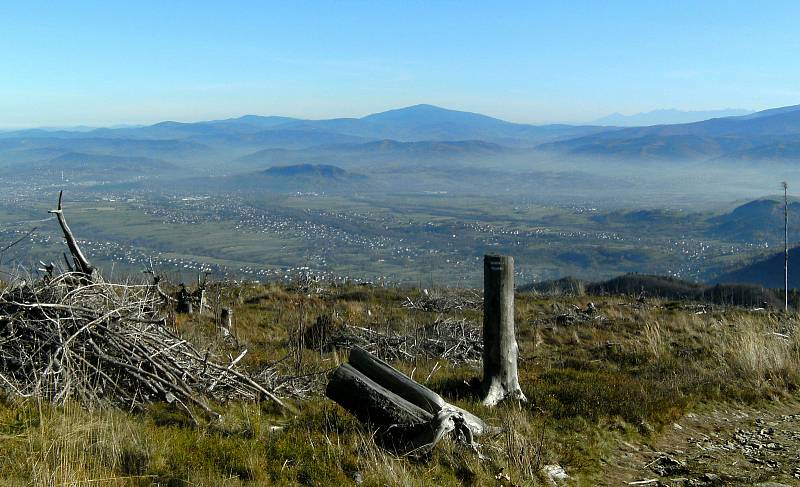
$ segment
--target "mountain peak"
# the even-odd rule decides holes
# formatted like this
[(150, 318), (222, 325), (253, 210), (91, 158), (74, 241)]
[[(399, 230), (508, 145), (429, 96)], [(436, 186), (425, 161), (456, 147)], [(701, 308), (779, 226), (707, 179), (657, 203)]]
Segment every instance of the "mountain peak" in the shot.
[(429, 104), (419, 104), (412, 106), (390, 110), (365, 116), (361, 120), (377, 124), (389, 124), (412, 125), (418, 126), (423, 125), (450, 125), (491, 126), (510, 126), (515, 124), (492, 117), (476, 113), (449, 109)]

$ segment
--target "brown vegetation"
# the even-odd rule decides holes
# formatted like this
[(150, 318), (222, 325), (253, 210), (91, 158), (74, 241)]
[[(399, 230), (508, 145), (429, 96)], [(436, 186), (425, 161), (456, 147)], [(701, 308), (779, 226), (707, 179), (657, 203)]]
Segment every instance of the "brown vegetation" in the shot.
[(235, 358), (242, 345), (250, 351), (239, 364), (254, 374), (264, 369), (279, 370), (282, 378), (307, 381), (307, 399), (291, 399), (300, 413), (288, 414), (268, 403), (230, 401), (219, 407), (223, 419), (194, 425), (178, 407), (157, 402), (134, 414), (114, 409), (86, 410), (69, 401), (59, 408), (36, 398), (17, 398), (10, 390), (0, 406), (0, 475), (8, 485), (85, 485), (90, 479), (102, 485), (352, 485), (358, 478), (366, 485), (545, 485), (543, 465), (559, 464), (580, 484), (593, 484), (603, 480), (605, 461), (622, 441), (658, 436), (661, 428), (703, 403), (744, 402), (753, 404), (795, 396), (800, 380), (800, 333), (796, 316), (736, 308), (708, 310), (685, 304), (611, 297), (595, 298), (593, 313), (576, 313), (569, 323), (557, 320), (568, 309), (588, 310), (588, 297), (543, 298), (528, 294), (517, 295), (515, 321), (520, 352), (519, 381), (529, 402), (521, 406), (510, 402), (492, 410), (480, 405), (480, 362), (452, 364), (443, 358), (424, 356), (395, 359), (392, 364), (452, 403), (506, 429), (502, 434), (481, 439), (486, 461), (455, 443), (442, 443), (425, 459), (398, 458), (375, 445), (371, 431), (341, 408), (320, 395), (326, 373), (344, 360), (344, 350), (301, 346), (304, 331), (321, 322), (340, 330), (357, 326), (380, 333), (413, 336), (441, 319), (462, 320), (467, 325), (480, 322), (480, 309), (454, 309), (443, 313), (404, 307), (409, 298), (415, 303), (423, 294), (415, 290), (354, 286), (328, 287), (313, 293), (277, 285), (229, 285), (208, 293), (223, 306), (232, 306), (235, 343), (221, 335), (215, 312), (179, 316), (176, 332), (199, 348)]

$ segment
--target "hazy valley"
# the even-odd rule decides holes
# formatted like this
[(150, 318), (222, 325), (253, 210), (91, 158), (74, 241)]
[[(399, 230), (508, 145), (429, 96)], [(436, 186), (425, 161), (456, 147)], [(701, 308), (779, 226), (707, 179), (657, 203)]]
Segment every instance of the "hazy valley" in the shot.
[(798, 174), (793, 140), (800, 140), (800, 106), (686, 124), (630, 128), (558, 125), (538, 126), (510, 123), (481, 115), (420, 105), (354, 119), (312, 120), (253, 116), (198, 123), (164, 122), (150, 126), (83, 130), (29, 130), (0, 132), (0, 179), (6, 189), (2, 196), (2, 232), (9, 241), (31, 232), (29, 238), (3, 253), (3, 266), (31, 268), (60, 241), (50, 225), (41, 223), (62, 188), (80, 235), (105, 268), (135, 274), (149, 258), (167, 272), (192, 273), (206, 268), (218, 275), (259, 279), (283, 278), (299, 270), (331, 278), (434, 285), (477, 285), (480, 277), (478, 259), (488, 251), (517, 255), (520, 282), (538, 282), (568, 276), (597, 281), (630, 272), (665, 275), (709, 283), (775, 251), (782, 239), (778, 200), (762, 200)]

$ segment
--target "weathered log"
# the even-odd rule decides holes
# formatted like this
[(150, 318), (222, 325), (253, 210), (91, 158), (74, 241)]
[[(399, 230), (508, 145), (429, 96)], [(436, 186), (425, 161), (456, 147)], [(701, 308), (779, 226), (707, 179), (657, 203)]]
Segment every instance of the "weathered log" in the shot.
[(406, 455), (419, 456), (428, 454), (446, 435), (452, 435), (458, 441), (474, 450), (480, 458), (484, 459), (479, 450), (480, 445), (475, 442), (473, 432), (467, 424), (462, 413), (442, 409), (430, 422), (408, 428), (403, 433), (402, 453)]
[(484, 405), (493, 406), (506, 399), (527, 400), (519, 385), (517, 368), (518, 348), (515, 336), (514, 321), (514, 261), (512, 256), (486, 255), (484, 259), (484, 342), (483, 361), (484, 375), (483, 379)]
[(447, 404), (439, 395), (426, 387), (414, 381), (410, 378), (385, 362), (358, 347), (354, 347), (350, 352), (349, 359), (349, 364), (375, 382), (380, 384), (387, 389), (428, 412), (434, 415)]
[(460, 414), (467, 426), (476, 437), (492, 432), (494, 429), (488, 426), (483, 420), (469, 412), (446, 402), (441, 396), (425, 386), (414, 381), (409, 377), (385, 362), (358, 347), (354, 347), (350, 352), (349, 361), (353, 367), (375, 382), (397, 395), (434, 415), (439, 414), (442, 410), (456, 414)]
[(75, 238), (66, 221), (62, 207), (62, 201), (63, 191), (60, 191), (58, 200), (57, 209), (48, 212), (56, 215), (59, 224), (61, 228), (68, 247), (75, 263), (75, 270), (84, 274), (91, 276), (95, 269), (93, 265), (89, 261), (82, 252)]
[(362, 349), (353, 348), (350, 355), (350, 363), (343, 364), (335, 370), (328, 384), (326, 395), (353, 414), (361, 421), (377, 428), (375, 439), (384, 447), (402, 455), (424, 455), (431, 451), (440, 440), (448, 435), (473, 449), (480, 455), (474, 437), (497, 430), (472, 414), (446, 402), (437, 394)]
[(342, 364), (334, 372), (326, 388), (326, 396), (335, 401), (354, 415), (361, 421), (379, 427), (388, 427), (394, 425), (413, 425), (426, 423), (432, 420), (433, 415), (416, 405), (406, 400), (377, 383), (349, 364)]

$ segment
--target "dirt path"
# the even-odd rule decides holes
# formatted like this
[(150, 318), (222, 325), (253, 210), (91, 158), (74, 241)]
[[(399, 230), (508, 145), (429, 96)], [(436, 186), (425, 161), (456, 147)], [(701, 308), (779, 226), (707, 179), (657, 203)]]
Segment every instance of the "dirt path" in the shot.
[(800, 486), (800, 402), (774, 403), (764, 409), (729, 406), (719, 406), (688, 414), (663, 432), (649, 444), (623, 444), (619, 452), (607, 462), (607, 475), (603, 485), (698, 486), (749, 486), (762, 484), (766, 487), (776, 487), (780, 485)]

